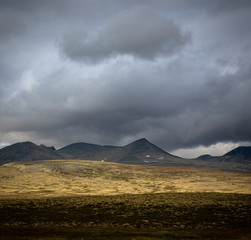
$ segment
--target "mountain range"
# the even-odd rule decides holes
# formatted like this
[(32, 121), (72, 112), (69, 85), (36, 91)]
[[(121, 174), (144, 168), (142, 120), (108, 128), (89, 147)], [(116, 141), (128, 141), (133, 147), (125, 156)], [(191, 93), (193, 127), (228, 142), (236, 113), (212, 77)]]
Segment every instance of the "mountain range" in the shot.
[(23, 142), (14, 144), (0, 149), (0, 165), (10, 162), (25, 161), (47, 160), (56, 159), (78, 159), (102, 161), (139, 165), (162, 166), (178, 166), (221, 169), (251, 172), (251, 147), (238, 147), (227, 153), (222, 156), (217, 156), (203, 155), (195, 159), (187, 159), (172, 155), (153, 144), (144, 138), (143, 138), (124, 146), (120, 147), (118, 146), (100, 145), (81, 142), (71, 144), (57, 150), (53, 147), (47, 147), (44, 145), (37, 145), (31, 142)]

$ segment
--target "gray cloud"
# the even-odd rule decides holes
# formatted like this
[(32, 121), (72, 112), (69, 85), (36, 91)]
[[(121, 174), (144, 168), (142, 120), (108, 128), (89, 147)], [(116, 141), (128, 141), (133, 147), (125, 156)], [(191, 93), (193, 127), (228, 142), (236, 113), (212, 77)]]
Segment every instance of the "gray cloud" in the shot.
[(73, 34), (72, 33), (64, 38), (62, 45), (65, 54), (74, 60), (100, 61), (102, 59), (109, 58), (118, 55), (123, 55), (127, 54), (146, 59), (151, 59), (160, 56), (170, 55), (185, 45), (189, 40), (191, 36), (187, 33), (183, 33), (179, 27), (171, 20), (166, 17), (159, 14), (151, 8), (139, 6), (119, 13), (109, 20), (99, 31), (86, 34), (77, 33)]
[[(165, 67), (161, 67), (157, 64), (140, 63), (132, 66), (130, 61), (118, 62), (106, 67), (101, 74), (92, 79), (83, 79), (76, 73), (74, 81), (67, 81), (71, 77), (67, 69), (61, 70), (42, 80), (40, 84), (30, 92), (22, 91), (9, 104), (8, 111), (13, 110), (17, 118), (10, 117), (13, 122), (5, 127), (12, 127), (5, 130), (24, 131), (33, 131), (47, 139), (55, 138), (63, 144), (67, 138), (68, 142), (85, 139), (94, 142), (115, 144), (122, 142), (126, 139), (133, 139), (145, 136), (169, 150), (174, 150), (178, 147), (193, 147), (203, 143), (208, 146), (215, 143), (215, 139), (226, 141), (230, 139), (234, 141), (250, 141), (250, 128), (248, 122), (251, 116), (249, 111), (242, 110), (247, 109), (250, 101), (250, 89), (249, 72), (244, 69), (232, 74), (220, 77), (215, 73), (210, 75), (200, 84), (194, 85), (199, 79), (195, 70), (189, 74), (177, 60), (172, 63), (167, 63)], [(186, 75), (195, 80), (186, 82)], [(61, 86), (52, 79), (60, 79)], [(184, 71), (184, 76), (178, 73)], [(16, 108), (22, 109), (18, 113)], [(172, 67), (178, 68), (170, 71)], [(9, 118), (5, 121), (10, 123)], [(127, 70), (123, 69), (126, 65)]]
[(1, 36), (0, 34), (1, 47), (4, 42), (14, 38), (19, 35), (24, 33), (24, 26), (22, 23), (22, 19), (16, 19), (8, 15), (8, 12), (1, 12), (0, 15), (0, 30)]
[[(1, 147), (6, 143), (29, 140), (59, 147), (77, 141), (84, 141), (105, 144), (125, 144), (138, 138), (144, 137), (169, 151), (185, 148), (197, 148), (202, 145), (210, 148), (213, 144), (224, 143), (240, 144), (244, 141), (251, 142), (251, 114), (249, 110), (251, 99), (251, 52), (249, 22), (251, 21), (250, 6), (243, 1), (229, 1), (229, 6), (225, 8), (226, 1), (212, 1), (208, 3), (194, 0), (188, 1), (150, 1), (144, 1), (145, 7), (139, 7), (137, 1), (94, 1), (76, 1), (69, 1), (49, 1), (17, 1), (0, 1), (0, 18), (5, 20), (0, 23), (0, 131)], [(66, 57), (62, 58), (62, 50)]]

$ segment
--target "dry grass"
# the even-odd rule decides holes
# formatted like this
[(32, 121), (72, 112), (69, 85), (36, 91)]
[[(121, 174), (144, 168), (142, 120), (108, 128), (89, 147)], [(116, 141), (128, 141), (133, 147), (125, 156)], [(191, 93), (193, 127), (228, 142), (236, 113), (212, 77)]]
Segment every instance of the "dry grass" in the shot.
[[(251, 236), (250, 228), (251, 220), (250, 214), (251, 206), (251, 195), (243, 194), (203, 193), (166, 193), (164, 194), (159, 194), (96, 196), (67, 197), (55, 198), (29, 199), (0, 199), (0, 235), (11, 235), (11, 237), (6, 239), (14, 239), (13, 235), (23, 233), (26, 239), (39, 239), (37, 238), (28, 238), (27, 235), (36, 234), (40, 237), (43, 235), (51, 235), (53, 231), (67, 239), (152, 239), (156, 240), (160, 238), (165, 239), (201, 239), (248, 240)], [(68, 236), (78, 234), (82, 237), (76, 238)]]
[(71, 196), (92, 195), (142, 194), (151, 193), (184, 192), (210, 192), (251, 194), (251, 173), (230, 172), (215, 170), (178, 167), (156, 167), (136, 166), (101, 162), (78, 160), (52, 160), (50, 161), (45, 161), (7, 164), (0, 167), (0, 198), (23, 198), (46, 197)]

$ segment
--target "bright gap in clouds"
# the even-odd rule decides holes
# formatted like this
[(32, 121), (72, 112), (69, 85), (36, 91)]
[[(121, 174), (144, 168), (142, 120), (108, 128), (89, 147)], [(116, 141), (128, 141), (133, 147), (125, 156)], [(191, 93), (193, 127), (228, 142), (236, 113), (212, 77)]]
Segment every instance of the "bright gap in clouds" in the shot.
[(212, 156), (221, 156), (234, 149), (240, 146), (251, 146), (251, 142), (245, 142), (235, 143), (230, 142), (226, 143), (220, 143), (214, 144), (210, 146), (206, 147), (207, 146), (200, 146), (192, 148), (188, 148), (178, 149), (169, 153), (180, 157), (189, 158), (196, 158), (202, 155), (208, 154)]

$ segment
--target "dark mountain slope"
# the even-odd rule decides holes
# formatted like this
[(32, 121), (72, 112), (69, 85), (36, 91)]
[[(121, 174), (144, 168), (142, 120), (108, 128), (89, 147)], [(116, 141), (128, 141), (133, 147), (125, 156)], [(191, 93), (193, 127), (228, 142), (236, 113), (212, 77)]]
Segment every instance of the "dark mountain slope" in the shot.
[(162, 162), (163, 163), (167, 160), (174, 159), (178, 158), (176, 157), (171, 155), (160, 148), (151, 143), (147, 140), (143, 138), (113, 151), (111, 156), (106, 160), (110, 160), (112, 159), (113, 161), (121, 163), (140, 164), (148, 165), (149, 164), (158, 163)]
[(246, 146), (240, 146), (225, 154), (224, 156), (241, 156), (245, 159), (249, 159), (250, 161), (251, 157), (251, 148), (250, 146), (244, 147)]
[(102, 154), (107, 151), (117, 148), (118, 147), (112, 146), (104, 146), (93, 144), (81, 142), (77, 143), (74, 143), (66, 146), (56, 151), (61, 155), (62, 155), (66, 158), (71, 159), (88, 159), (97, 160), (94, 158), (98, 155)]
[(46, 160), (44, 159), (59, 159), (63, 157), (57, 153), (53, 147), (47, 147), (43, 145), (37, 145), (31, 142), (23, 142), (21, 143), (17, 143), (10, 146), (0, 149), (0, 165), (8, 162), (21, 161)]
[(251, 147), (249, 147), (241, 146), (236, 148), (231, 151), (220, 157), (219, 156), (219, 161), (224, 161), (240, 163), (241, 162), (246, 163), (244, 162), (251, 163)]
[(163, 150), (155, 145), (149, 142), (147, 139), (143, 138), (138, 140), (123, 147), (122, 147), (124, 151), (134, 154), (140, 153), (145, 152), (143, 153), (149, 152), (150, 155), (151, 151), (153, 153), (163, 154), (167, 154), (171, 156), (172, 155), (168, 153)]
[(172, 159), (176, 159), (178, 157), (173, 156), (156, 146), (151, 143), (146, 139), (142, 138), (134, 142), (122, 147), (106, 146), (102, 146), (93, 144), (85, 143), (78, 143), (72, 144), (58, 150), (57, 152), (62, 155), (66, 158), (70, 158), (92, 160), (101, 160), (111, 162), (115, 162), (129, 164), (142, 164), (146, 165), (155, 163), (155, 164), (161, 161)]
[(41, 145), (39, 146), (33, 143), (29, 142), (17, 143), (7, 147), (0, 149), (0, 163), (3, 164), (8, 162), (19, 161), (45, 160), (54, 159), (75, 159), (98, 160), (102, 160), (112, 162), (118, 162), (128, 164), (161, 165), (165, 165), (169, 160), (178, 159), (180, 158), (171, 155), (143, 138), (136, 141), (127, 145), (122, 147), (108, 146), (104, 146), (82, 142), (78, 143), (71, 144), (62, 148), (58, 150)]

